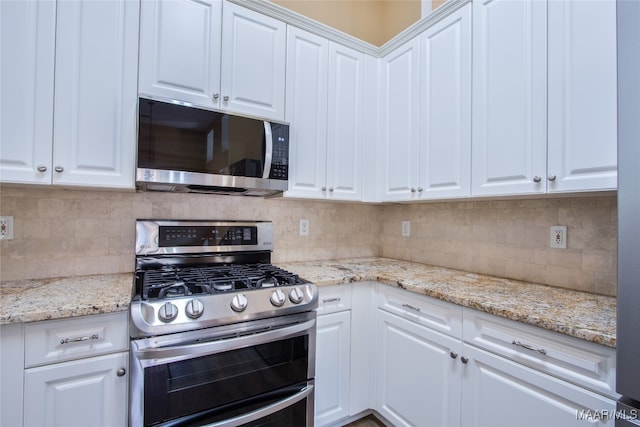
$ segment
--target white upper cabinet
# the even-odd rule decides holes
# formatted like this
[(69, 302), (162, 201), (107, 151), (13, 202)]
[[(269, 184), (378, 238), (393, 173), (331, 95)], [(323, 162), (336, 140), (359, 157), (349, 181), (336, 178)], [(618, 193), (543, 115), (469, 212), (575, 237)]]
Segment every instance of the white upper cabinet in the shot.
[[(140, 36), (139, 93), (149, 95), (155, 95), (171, 99), (175, 99), (203, 106), (219, 107), (220, 62), (222, 15), (222, 2), (218, 0), (182, 0), (178, 1), (141, 1)], [(214, 93), (218, 93), (218, 98), (214, 99)]]
[(418, 197), (426, 199), (457, 197), (466, 197), (470, 196), (471, 154), (471, 5), (468, 4), (428, 29), (421, 35), (421, 105), (420, 120), (421, 128)]
[(327, 134), (327, 113), (328, 98), (327, 94), (328, 76), (328, 40), (324, 38), (293, 27), (288, 27), (286, 109), (285, 120), (290, 123), (290, 145), (289, 190), (284, 194), (294, 197), (324, 198), (322, 187), (326, 186)]
[(419, 38), (415, 38), (381, 59), (380, 109), (379, 111), (381, 124), (380, 156), (382, 168), (382, 201), (409, 200), (417, 196), (419, 158), (418, 160), (420, 91), (420, 47)]
[(134, 181), (137, 110), (137, 76), (139, 3), (134, 1), (76, 2), (60, 1), (57, 6), (53, 164), (53, 184), (133, 188)]
[(139, 3), (134, 1), (118, 1), (102, 2), (86, 1), (62, 2), (2, 2), (2, 122), (1, 159), (2, 181), (7, 182), (133, 188), (136, 135), (137, 76)]
[(591, 1), (550, 1), (548, 15), (549, 44), (548, 49), (548, 161), (547, 182), (549, 192), (617, 189), (617, 133), (616, 4), (615, 0), (595, 0)]
[(206, 1), (181, 0), (177, 1), (142, 1), (140, 44), (140, 65), (139, 90), (141, 95), (156, 96), (188, 102), (205, 107), (219, 109), (271, 119), (284, 120), (286, 37), (286, 25), (282, 22), (231, 3), (214, 0)]
[(472, 195), (528, 194), (545, 193), (546, 153), (546, 138), (547, 66), (546, 55), (547, 35), (546, 22), (547, 6), (546, 1), (479, 0), (473, 2), (473, 42), (472, 161)]
[(0, 46), (2, 69), (0, 78), (0, 182), (51, 184), (51, 175), (53, 116), (54, 61), (55, 47), (55, 3), (47, 1), (1, 1), (0, 6)]
[(362, 196), (362, 143), (364, 131), (364, 54), (331, 42), (324, 38), (290, 26), (288, 32), (286, 121), (291, 123), (290, 132), (290, 155), (289, 188), (285, 195), (289, 197), (296, 197), (339, 200), (360, 200)]

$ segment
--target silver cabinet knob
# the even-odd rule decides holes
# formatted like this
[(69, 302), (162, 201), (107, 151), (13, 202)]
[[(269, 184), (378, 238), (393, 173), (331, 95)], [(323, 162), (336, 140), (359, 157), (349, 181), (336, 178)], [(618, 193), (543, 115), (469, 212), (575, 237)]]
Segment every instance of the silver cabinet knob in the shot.
[(223, 100), (225, 101), (229, 101), (229, 97), (230, 96), (226, 95), (224, 97), (223, 95)]
[(536, 183), (540, 183), (542, 179), (541, 178), (540, 176), (535, 176), (533, 179), (534, 182)]
[(416, 188), (413, 188), (413, 187), (409, 190), (413, 193), (417, 192), (416, 191)]
[(161, 306), (158, 312), (158, 316), (160, 320), (165, 322), (169, 322), (173, 320), (177, 317), (178, 313), (178, 309), (176, 305), (172, 304), (170, 301)]
[(41, 172), (45, 172), (47, 171), (47, 167), (44, 165), (38, 165), (37, 167), (37, 171)]
[(460, 359), (463, 364), (467, 364), (469, 360), (469, 359), (463, 356), (464, 357), (460, 357), (462, 358)]
[(327, 189), (324, 185), (321, 189), (321, 191), (325, 192)]
[(552, 182), (556, 180), (556, 176), (555, 174), (551, 174), (548, 176), (548, 180)]
[(452, 351), (450, 352), (450, 356), (452, 359), (456, 359), (458, 356), (458, 354), (456, 352)]
[(333, 192), (334, 190), (333, 186), (332, 188), (331, 186), (329, 189), (330, 192)]
[(418, 187), (417, 190), (419, 192), (423, 192), (423, 188), (422, 187)]
[(213, 99), (217, 100), (219, 97), (220, 96), (219, 93), (214, 93), (213, 95)]
[(116, 373), (117, 376), (120, 377), (124, 376), (126, 373), (126, 372), (125, 368), (121, 368), (117, 370)]
[(59, 173), (63, 172), (64, 170), (64, 168), (63, 167), (58, 165), (59, 166), (55, 166), (54, 170)]

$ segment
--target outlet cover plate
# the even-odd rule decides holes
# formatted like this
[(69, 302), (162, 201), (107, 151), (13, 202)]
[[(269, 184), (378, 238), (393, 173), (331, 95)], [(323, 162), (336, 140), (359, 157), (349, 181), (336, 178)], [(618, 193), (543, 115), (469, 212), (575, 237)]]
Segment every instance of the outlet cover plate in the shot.
[(299, 222), (299, 235), (302, 236), (309, 236), (309, 229), (310, 225), (308, 219), (300, 219)]
[(0, 240), (13, 240), (13, 216), (0, 216)]
[(402, 236), (405, 237), (409, 237), (410, 235), (410, 221), (402, 221)]
[(554, 248), (567, 249), (567, 226), (550, 226), (550, 247)]

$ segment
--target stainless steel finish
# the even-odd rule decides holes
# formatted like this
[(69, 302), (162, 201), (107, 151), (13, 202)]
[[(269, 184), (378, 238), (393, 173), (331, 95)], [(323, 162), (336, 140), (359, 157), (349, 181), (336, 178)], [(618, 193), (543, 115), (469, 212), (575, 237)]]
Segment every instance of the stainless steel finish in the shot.
[(124, 376), (126, 373), (126, 372), (125, 368), (121, 368), (117, 370), (116, 373), (117, 376), (120, 377)]
[(322, 303), (329, 303), (342, 301), (340, 297), (335, 297), (333, 298), (324, 299), (323, 298)]
[(204, 312), (204, 307), (202, 303), (198, 299), (194, 298), (188, 302), (185, 308), (186, 315), (190, 318), (195, 319), (199, 318)]
[(178, 309), (175, 305), (170, 302), (166, 302), (159, 308), (158, 313), (158, 317), (161, 321), (165, 322), (169, 322), (173, 320), (177, 317), (178, 313)]
[(540, 183), (542, 180), (540, 176), (534, 176), (533, 181), (536, 183)]
[(536, 348), (528, 344), (515, 340), (513, 340), (512, 343), (514, 345), (525, 348), (525, 349), (537, 352), (543, 355), (544, 355), (548, 354), (546, 350), (541, 348)]
[(461, 359), (460, 359), (463, 364), (467, 364), (469, 361), (469, 359), (463, 356), (462, 355)]
[(552, 174), (548, 175), (548, 180), (551, 182), (555, 181), (557, 177), (556, 176), (555, 174)]
[(420, 312), (422, 310), (418, 307), (415, 307), (410, 305), (406, 303), (401, 305), (403, 306), (401, 307), (407, 308), (414, 311)]
[(40, 172), (46, 172), (47, 170), (47, 166), (41, 164), (37, 166), (37, 170)]
[(265, 162), (263, 174), (262, 179), (268, 179), (270, 175), (272, 165), (273, 143), (273, 139), (272, 132), (271, 123), (267, 121), (264, 121), (265, 143)]
[(452, 359), (456, 359), (458, 356), (458, 354), (456, 352), (452, 351), (450, 352), (450, 356)]
[(223, 100), (226, 101), (224, 102), (229, 101), (229, 99), (230, 99), (228, 95), (224, 95), (223, 98)]
[(63, 167), (58, 165), (59, 166), (55, 166), (54, 170), (59, 173), (63, 172), (64, 170), (64, 168)]
[[(288, 189), (288, 184), (286, 180), (271, 179), (237, 176), (198, 173), (193, 172), (137, 168), (136, 173), (136, 184), (139, 190), (174, 192), (195, 192), (217, 194), (259, 196), (263, 197), (277, 194)], [(218, 187), (216, 189), (206, 190), (189, 188), (189, 186)], [(243, 188), (244, 191), (232, 191)]]
[[(158, 255), (179, 254), (213, 252), (221, 253), (235, 251), (256, 251), (273, 250), (273, 224), (269, 222), (221, 221), (148, 221), (141, 220), (136, 222), (136, 242), (135, 251), (136, 255)], [(225, 246), (169, 247), (160, 247), (158, 242), (159, 236), (159, 226), (256, 226), (258, 235), (258, 245)]]
[(617, 8), (618, 136), (618, 191), (617, 195), (618, 209), (618, 275), (617, 298), (616, 391), (624, 396), (619, 400), (618, 406), (626, 410), (632, 420), (616, 420), (616, 427), (639, 426), (638, 417), (640, 413), (640, 325), (640, 265), (640, 241), (638, 237), (640, 232), (640, 120), (640, 54), (640, 2), (636, 1), (618, 0), (616, 4)]
[(251, 412), (226, 420), (214, 423), (204, 425), (203, 427), (235, 427), (244, 425), (250, 422), (255, 421), (282, 410), (300, 401), (313, 395), (314, 385), (310, 384), (294, 395), (287, 398)]
[(213, 99), (217, 100), (219, 97), (220, 96), (219, 93), (214, 93), (213, 95)]
[(275, 306), (278, 307), (282, 306), (287, 300), (286, 296), (282, 290), (280, 289), (276, 289), (272, 294), (270, 298), (271, 303)]
[(60, 344), (62, 345), (72, 343), (82, 342), (92, 340), (98, 340), (100, 335), (96, 334), (92, 334), (94, 335), (71, 338), (65, 338), (60, 340)]
[(241, 312), (245, 310), (248, 304), (247, 298), (246, 298), (244, 294), (240, 293), (233, 297), (231, 302), (230, 305), (234, 312)]

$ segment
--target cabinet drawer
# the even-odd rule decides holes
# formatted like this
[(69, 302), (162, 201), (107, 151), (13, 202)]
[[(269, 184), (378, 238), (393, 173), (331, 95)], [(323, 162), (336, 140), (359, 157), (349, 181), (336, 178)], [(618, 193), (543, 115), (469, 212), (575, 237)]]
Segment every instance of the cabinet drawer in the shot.
[(128, 350), (129, 341), (127, 312), (119, 312), (74, 318), (33, 323), (25, 325), (25, 366), (29, 367), (120, 351)]
[(498, 355), (610, 397), (617, 398), (615, 391), (615, 350), (610, 348), (536, 327), (471, 309), (464, 308), (464, 318), (463, 341)]
[(457, 305), (408, 291), (380, 284), (378, 288), (378, 307), (384, 310), (433, 329), (445, 334), (458, 338), (462, 336), (462, 307)]
[(351, 285), (338, 285), (336, 286), (327, 286), (319, 287), (319, 303), (317, 311), (317, 314), (320, 315), (342, 311), (349, 310), (351, 309)]

